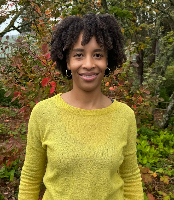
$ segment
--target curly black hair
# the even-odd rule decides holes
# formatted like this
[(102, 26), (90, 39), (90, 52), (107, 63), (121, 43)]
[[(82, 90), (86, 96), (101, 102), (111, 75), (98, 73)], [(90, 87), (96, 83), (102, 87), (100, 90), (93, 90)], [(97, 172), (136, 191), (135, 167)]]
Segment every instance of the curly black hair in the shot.
[[(67, 69), (67, 60), (69, 53), (71, 49), (77, 41), (81, 32), (83, 31), (83, 36), (81, 45), (83, 46), (87, 44), (94, 35), (97, 42), (101, 48), (106, 47), (108, 54), (108, 67), (110, 68), (110, 72), (114, 72), (115, 68), (121, 66), (126, 60), (125, 54), (123, 50), (123, 37), (119, 26), (116, 20), (113, 15), (107, 14), (100, 14), (88, 13), (82, 17), (76, 16), (69, 16), (60, 21), (57, 25), (55, 30), (52, 35), (51, 44), (51, 58), (53, 62), (56, 62), (56, 68), (62, 73), (65, 78), (66, 74), (66, 70), (71, 71)], [(72, 75), (67, 78), (72, 80)], [(110, 73), (105, 73), (106, 76)]]

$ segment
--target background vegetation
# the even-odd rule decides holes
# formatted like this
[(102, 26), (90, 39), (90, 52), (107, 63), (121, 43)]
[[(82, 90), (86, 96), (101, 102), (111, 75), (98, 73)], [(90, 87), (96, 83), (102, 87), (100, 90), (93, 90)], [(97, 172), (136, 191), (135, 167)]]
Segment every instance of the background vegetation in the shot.
[[(55, 70), (55, 64), (50, 59), (50, 45), (51, 36), (55, 24), (68, 15), (77, 15), (82, 16), (88, 12), (103, 13), (108, 13), (113, 14), (118, 21), (125, 39), (125, 49), (128, 60), (120, 69), (116, 69), (114, 73), (109, 76), (104, 78), (102, 82), (102, 92), (107, 96), (125, 103), (131, 107), (135, 112), (137, 120), (137, 152), (138, 162), (143, 182), (144, 196), (144, 200), (165, 199), (163, 200), (174, 199), (174, 118), (173, 114), (174, 106), (174, 14), (174, 2), (170, 0), (161, 1), (157, 0), (152, 1), (148, 0), (123, 1), (107, 0), (96, 1), (78, 0), (73, 1), (63, 0), (47, 1), (43, 0), (39, 1), (26, 0), (10, 1), (4, 0), (0, 2), (1, 12), (0, 23), (2, 23), (12, 15), (10, 23), (5, 29), (0, 31), (0, 43), (2, 56), (0, 62), (0, 155), (0, 199), (17, 199), (21, 171), (25, 157), (26, 140), (28, 121), (31, 111), (37, 102), (55, 95), (60, 92), (64, 93), (72, 89), (72, 82), (62, 76), (59, 72)], [(12, 44), (7, 33), (12, 30), (17, 30), (21, 35)], [(15, 6), (15, 9), (9, 11), (2, 5)], [(42, 182), (41, 186), (40, 199), (44, 193), (45, 188)], [(14, 25), (19, 16), (23, 20), (17, 26)]]

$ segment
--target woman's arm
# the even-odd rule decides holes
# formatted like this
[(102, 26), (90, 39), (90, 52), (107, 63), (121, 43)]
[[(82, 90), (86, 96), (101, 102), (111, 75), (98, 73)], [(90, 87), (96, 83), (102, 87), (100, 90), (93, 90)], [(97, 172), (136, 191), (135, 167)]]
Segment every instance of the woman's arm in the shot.
[(124, 159), (122, 164), (119, 169), (120, 176), (121, 176), (124, 181), (124, 199), (127, 200), (144, 200), (144, 197), (142, 184), (142, 180), (139, 168), (137, 162), (137, 156), (136, 151), (137, 153), (136, 145), (137, 129), (135, 116), (133, 112), (132, 113), (129, 119), (128, 119), (130, 123), (129, 129), (127, 135), (127, 144), (124, 148), (123, 155), (124, 155)]
[(26, 153), (25, 159), (21, 174), (21, 179), (20, 183), (19, 188), (18, 200), (24, 200), (28, 199), (33, 200), (38, 200), (39, 197), (40, 187), (41, 182), (44, 175), (46, 162), (46, 150), (42, 147), (41, 138), (42, 137), (41, 130), (42, 124), (37, 122), (42, 118), (39, 118), (38, 112), (39, 110), (37, 104), (33, 109), (29, 119), (28, 128), (27, 140)]

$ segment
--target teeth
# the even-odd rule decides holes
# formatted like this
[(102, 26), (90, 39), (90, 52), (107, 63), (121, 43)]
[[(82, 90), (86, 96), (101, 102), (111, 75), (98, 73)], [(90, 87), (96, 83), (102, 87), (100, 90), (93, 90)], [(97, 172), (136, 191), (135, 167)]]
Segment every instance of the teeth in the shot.
[(89, 76), (83, 75), (81, 76), (90, 77), (88, 78), (96, 76), (96, 75)]

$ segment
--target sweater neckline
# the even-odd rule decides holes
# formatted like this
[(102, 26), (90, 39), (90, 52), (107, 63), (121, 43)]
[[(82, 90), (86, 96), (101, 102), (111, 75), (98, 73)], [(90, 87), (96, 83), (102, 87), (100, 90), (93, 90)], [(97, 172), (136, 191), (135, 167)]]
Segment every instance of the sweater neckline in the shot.
[(63, 108), (69, 111), (69, 112), (73, 112), (74, 114), (91, 115), (100, 115), (109, 113), (114, 111), (119, 107), (120, 103), (121, 102), (119, 102), (114, 99), (112, 100), (114, 100), (112, 104), (104, 108), (99, 109), (95, 109), (89, 110), (83, 109), (76, 107), (72, 106), (64, 101), (62, 97), (60, 96), (64, 93), (60, 93), (55, 96), (57, 96), (57, 100), (58, 100), (62, 108)]

